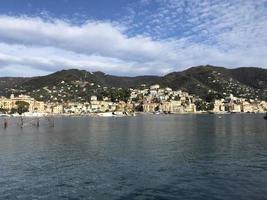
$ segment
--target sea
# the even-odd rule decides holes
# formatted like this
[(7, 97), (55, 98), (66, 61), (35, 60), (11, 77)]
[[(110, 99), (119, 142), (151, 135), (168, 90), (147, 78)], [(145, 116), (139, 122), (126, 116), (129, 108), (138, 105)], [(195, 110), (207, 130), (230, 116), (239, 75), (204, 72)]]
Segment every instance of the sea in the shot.
[(8, 128), (3, 129), (3, 118), (0, 119), (0, 200), (7, 200), (47, 200), (59, 200), (64, 199), (77, 200), (81, 199), (112, 200), (194, 200), (267, 200), (267, 122), (261, 114), (226, 114), (222, 115), (202, 114), (183, 114), (179, 115), (138, 115), (134, 117), (54, 117), (54, 127), (50, 124), (51, 119), (41, 118), (39, 128), (32, 118), (24, 118), (24, 128), (19, 127), (19, 118), (8, 118)]

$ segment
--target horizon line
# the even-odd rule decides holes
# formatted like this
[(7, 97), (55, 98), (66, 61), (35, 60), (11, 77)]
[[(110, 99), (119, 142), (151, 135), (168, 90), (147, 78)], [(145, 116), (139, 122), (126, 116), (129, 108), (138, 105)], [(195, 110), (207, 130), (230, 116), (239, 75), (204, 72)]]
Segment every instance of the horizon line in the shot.
[(147, 76), (162, 77), (167, 75), (171, 73), (178, 72), (183, 72), (193, 68), (210, 67), (218, 68), (222, 68), (230, 70), (233, 70), (243, 68), (251, 68), (267, 70), (267, 68), (262, 67), (250, 66), (229, 67), (225, 66), (218, 66), (207, 64), (205, 65), (200, 65), (188, 67), (183, 70), (177, 71), (172, 71), (162, 74), (152, 74), (134, 75), (119, 75), (108, 73), (104, 73), (106, 72), (98, 70), (96, 71), (89, 71), (85, 69), (75, 68), (63, 68), (59, 70), (52, 72), (48, 72), (47, 74), (31, 76), (1, 76), (0, 74), (0, 78), (34, 78), (47, 76), (63, 71), (76, 70), (81, 71), (85, 71), (91, 73), (91, 74), (96, 73), (102, 73), (105, 75), (115, 76), (120, 77), (133, 77), (131, 78), (138, 77)]

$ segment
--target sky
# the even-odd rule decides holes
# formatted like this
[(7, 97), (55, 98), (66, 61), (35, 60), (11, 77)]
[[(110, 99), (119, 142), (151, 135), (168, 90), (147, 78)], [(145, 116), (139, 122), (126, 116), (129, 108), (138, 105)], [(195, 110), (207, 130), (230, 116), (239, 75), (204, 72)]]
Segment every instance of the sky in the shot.
[(267, 68), (267, 0), (121, 0), (1, 0), (0, 11), (0, 76), (36, 76), (49, 74), (64, 69), (76, 68), (91, 71), (102, 71), (109, 74), (133, 76), (140, 75), (162, 75), (170, 72), (183, 70), (193, 66), (203, 65), (207, 64), (231, 68), (252, 66), (256, 67)]

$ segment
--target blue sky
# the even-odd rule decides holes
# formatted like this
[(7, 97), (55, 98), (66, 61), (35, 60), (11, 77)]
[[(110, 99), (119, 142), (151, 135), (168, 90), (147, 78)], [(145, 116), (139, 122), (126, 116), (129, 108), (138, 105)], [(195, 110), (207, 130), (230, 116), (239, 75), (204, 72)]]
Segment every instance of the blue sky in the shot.
[(161, 75), (173, 71), (179, 71), (193, 66), (209, 64), (228, 67), (254, 66), (267, 68), (267, 0), (140, 0), (48, 0), (1, 0), (0, 13), (0, 76), (31, 76), (48, 74), (62, 69), (77, 68), (92, 71), (100, 70), (110, 74), (131, 76), (135, 75), (154, 74)]

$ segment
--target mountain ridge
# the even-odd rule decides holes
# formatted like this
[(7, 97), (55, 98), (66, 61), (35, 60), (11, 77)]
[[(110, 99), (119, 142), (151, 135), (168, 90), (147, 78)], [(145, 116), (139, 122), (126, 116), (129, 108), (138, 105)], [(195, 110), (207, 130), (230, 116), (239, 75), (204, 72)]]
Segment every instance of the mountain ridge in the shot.
[[(30, 77), (26, 78), (18, 77), (0, 77), (0, 95), (9, 96), (12, 92), (17, 94), (21, 93), (31, 95), (35, 92), (45, 87), (50, 88), (55, 88), (63, 81), (71, 85), (72, 84), (92, 83), (101, 87), (111, 87), (128, 89), (140, 87), (141, 84), (145, 84), (148, 86), (154, 84), (158, 84), (165, 87), (169, 87), (175, 90), (182, 89), (201, 97), (204, 98), (211, 92), (218, 95), (218, 97), (223, 97), (230, 94), (234, 94), (235, 96), (254, 99), (252, 98), (267, 100), (267, 69), (256, 67), (240, 67), (231, 69), (223, 67), (208, 65), (203, 66), (197, 66), (189, 68), (183, 71), (172, 72), (162, 76), (147, 75), (130, 77), (131, 76), (117, 76), (98, 71), (94, 72), (90, 72), (83, 70), (74, 69), (62, 70), (56, 72), (45, 76)], [(35, 97), (38, 99), (37, 95), (32, 95)], [(93, 92), (96, 88), (92, 90)]]

